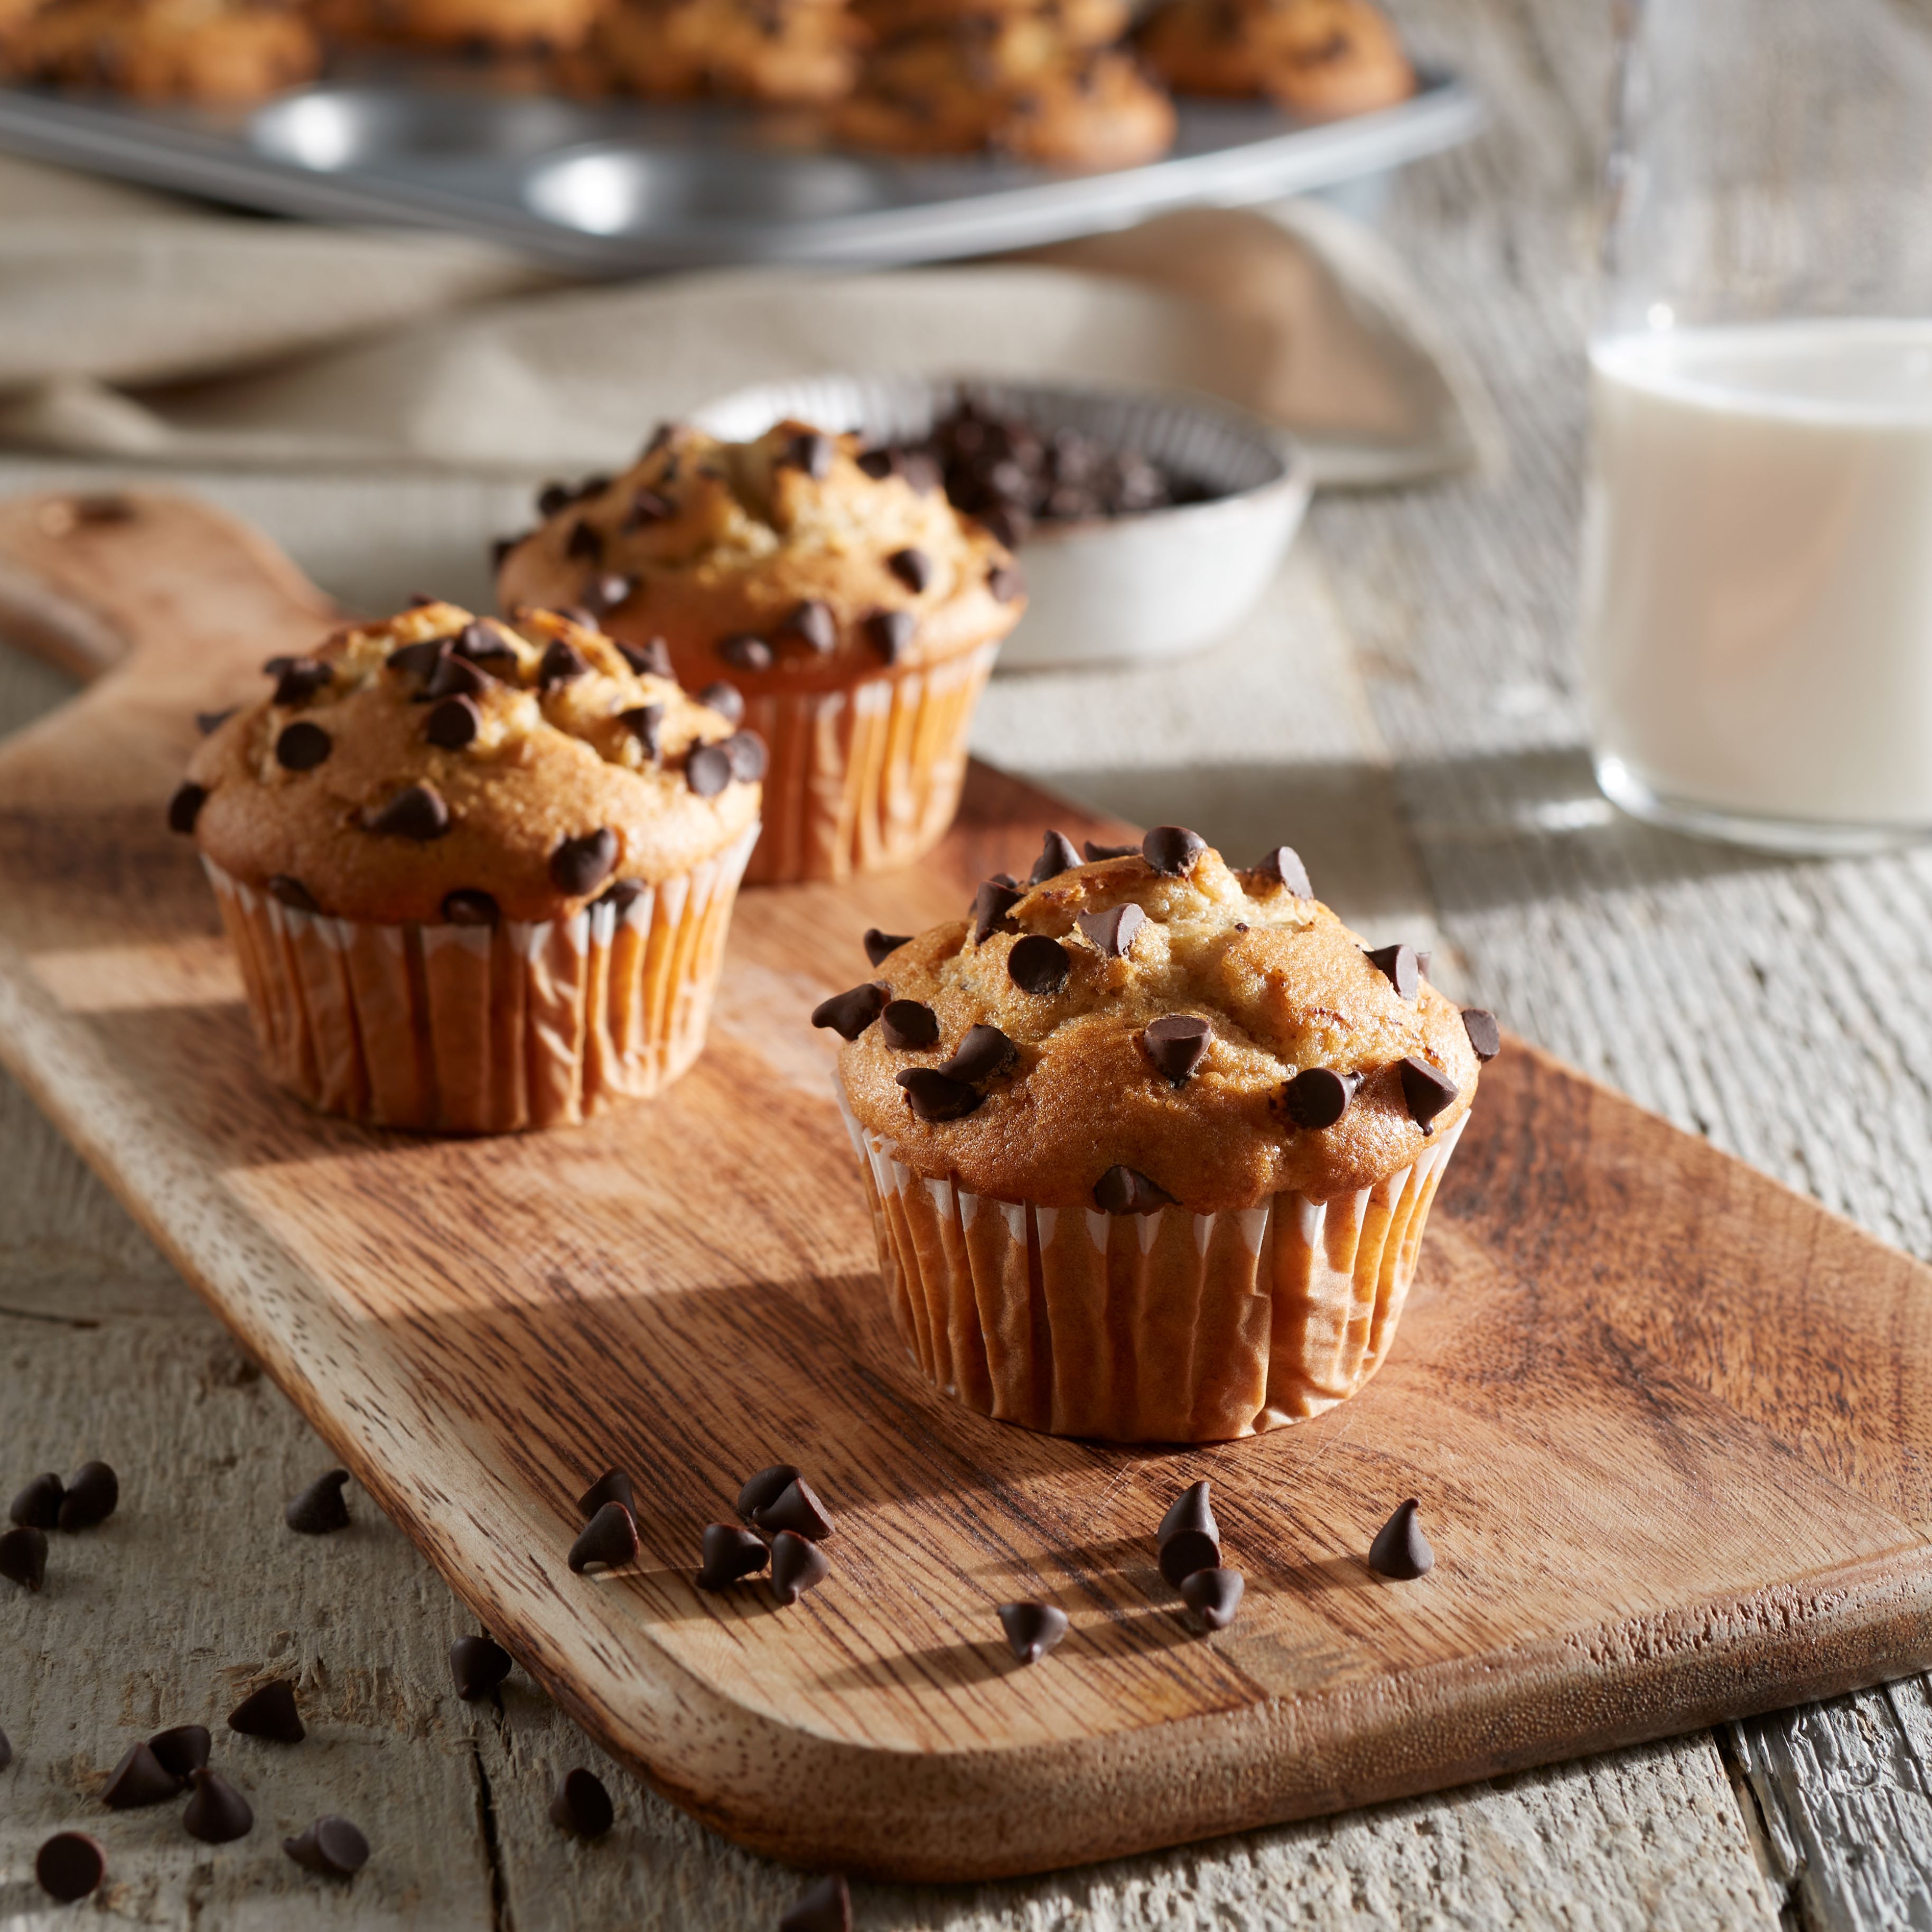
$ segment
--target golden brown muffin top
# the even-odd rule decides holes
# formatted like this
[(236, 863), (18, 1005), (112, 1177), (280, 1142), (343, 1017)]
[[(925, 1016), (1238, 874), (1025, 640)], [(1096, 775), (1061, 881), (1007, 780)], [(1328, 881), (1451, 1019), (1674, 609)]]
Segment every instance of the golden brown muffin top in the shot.
[(170, 818), (229, 874), (298, 907), (362, 921), (472, 923), (554, 920), (634, 880), (650, 884), (689, 869), (740, 838), (758, 820), (766, 751), (760, 740), (684, 694), (662, 664), (561, 614), (526, 610), (514, 626), (430, 601), (382, 622), (340, 629), (308, 657), (272, 658), (272, 693), (220, 720), (196, 753)]
[(502, 604), (581, 604), (597, 612), (611, 634), (640, 644), (662, 641), (682, 680), (696, 689), (724, 679), (746, 694), (839, 688), (888, 665), (928, 664), (1006, 634), (1024, 610), (1024, 596), (1010, 554), (988, 531), (954, 510), (938, 486), (923, 490), (866, 452), (857, 435), (830, 436), (799, 422), (784, 422), (753, 442), (732, 444), (684, 425), (661, 430), (638, 461), (618, 478), (594, 478), (574, 492), (553, 485), (538, 500), (547, 520), (505, 552), (498, 584)]
[(1239, 872), (1182, 828), (1160, 827), (1142, 848), (1084, 863), (1054, 833), (1028, 887), (989, 881), (969, 916), (898, 943), (871, 934), (879, 977), (825, 1003), (813, 1018), (848, 1036), (839, 1066), (852, 1111), (916, 1172), (998, 1199), (1116, 1212), (1148, 1211), (1171, 1199), (1198, 1214), (1253, 1208), (1283, 1189), (1324, 1198), (1372, 1184), (1406, 1166), (1465, 1115), (1496, 1035), (1488, 1014), (1465, 1015), (1430, 985), (1407, 946), (1369, 950), (1310, 891), (1301, 864), (1286, 847)]

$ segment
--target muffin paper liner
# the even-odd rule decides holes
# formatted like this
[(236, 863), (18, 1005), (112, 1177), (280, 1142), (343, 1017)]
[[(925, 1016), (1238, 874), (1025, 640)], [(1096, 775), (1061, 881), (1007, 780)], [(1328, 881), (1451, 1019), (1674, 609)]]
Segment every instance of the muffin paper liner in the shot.
[(763, 782), (764, 833), (746, 873), (746, 883), (769, 884), (835, 879), (909, 864), (934, 845), (952, 824), (963, 784), (971, 717), (999, 649), (997, 641), (964, 651), (938, 664), (883, 674), (832, 692), (766, 694), (747, 699), (744, 724), (764, 737), (770, 758)]
[(567, 920), (484, 927), (357, 922), (293, 910), (203, 860), (242, 974), (248, 1004), (272, 1076), (315, 1108), (377, 1126), (458, 1133), (500, 1132), (581, 1121), (618, 1100), (652, 1095), (686, 1070), (702, 1048), (735, 893), (758, 830), (755, 825), (713, 859), (645, 889), (628, 907), (593, 904)]
[(1202, 1215), (1174, 1205), (1147, 1216), (1120, 1216), (997, 1200), (915, 1172), (898, 1159), (895, 1144), (856, 1121), (838, 1083), (838, 1100), (866, 1180), (884, 1274), (901, 1335), (924, 1375), (946, 1394), (983, 1414), (1055, 1434), (1126, 1442), (1211, 1442), (1244, 1437), (1316, 1416), (1360, 1390), (1390, 1348), (1412, 1276), (1428, 1210), (1468, 1115), (1422, 1149), (1412, 1165), (1368, 1187), (1320, 1202), (1286, 1190), (1253, 1209)]

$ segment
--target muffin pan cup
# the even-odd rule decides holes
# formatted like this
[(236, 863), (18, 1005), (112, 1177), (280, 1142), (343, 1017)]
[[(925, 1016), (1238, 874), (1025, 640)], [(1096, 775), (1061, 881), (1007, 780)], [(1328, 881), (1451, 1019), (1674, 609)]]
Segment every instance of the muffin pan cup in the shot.
[(292, 910), (203, 860), (242, 972), (251, 1016), (272, 1077), (312, 1107), (374, 1126), (453, 1133), (496, 1133), (579, 1122), (623, 1100), (647, 1098), (674, 1082), (702, 1050), (736, 891), (758, 830), (755, 825), (713, 859), (647, 888), (626, 908), (594, 904), (565, 920), (483, 927), (357, 922)]
[(1413, 1163), (1374, 1185), (1319, 1202), (1287, 1190), (1253, 1209), (1203, 1216), (1175, 1205), (1148, 1216), (1114, 1216), (986, 1198), (907, 1167), (891, 1141), (860, 1126), (838, 1085), (839, 1102), (865, 1179), (886, 1283), (902, 1339), (925, 1377), (944, 1393), (986, 1415), (1055, 1434), (1120, 1442), (1208, 1442), (1248, 1437), (1316, 1416), (1360, 1391), (1388, 1355), (1412, 1280), (1429, 1208), (1468, 1116), (1424, 1145)]

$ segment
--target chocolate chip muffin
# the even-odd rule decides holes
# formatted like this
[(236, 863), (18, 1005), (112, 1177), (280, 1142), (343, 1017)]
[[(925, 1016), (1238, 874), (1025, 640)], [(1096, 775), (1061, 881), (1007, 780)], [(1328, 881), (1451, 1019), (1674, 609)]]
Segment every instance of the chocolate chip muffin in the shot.
[(1149, 20), (1141, 35), (1142, 51), (1150, 66), (1179, 92), (1238, 97), (1267, 95), (1305, 119), (1334, 118), (1392, 105), (1413, 93), (1415, 77), (1390, 23), (1369, 0), (1171, 0)]
[(514, 627), (428, 601), (387, 621), (340, 630), (309, 656), (271, 659), (268, 695), (213, 723), (169, 810), (173, 830), (194, 836), (216, 891), (271, 1072), (318, 1108), (384, 1126), (455, 1132), (497, 1132), (580, 1120), (616, 1099), (652, 1094), (681, 1074), (700, 1052), (736, 884), (757, 834), (764, 746), (722, 713), (687, 698), (661, 658), (623, 646), (567, 614), (528, 610)]
[(1211, 1441), (1243, 1437), (1316, 1414), (1359, 1390), (1387, 1354), (1414, 1268), (1426, 1214), (1498, 1037), (1490, 1015), (1460, 1010), (1427, 982), (1425, 958), (1400, 944), (1370, 950), (1318, 900), (1291, 848), (1234, 870), (1191, 832), (1163, 826), (1135, 848), (1079, 856), (1052, 834), (1029, 882), (987, 881), (967, 918), (903, 940), (868, 934), (877, 976), (824, 1004), (813, 1018), (843, 1035), (839, 1088), (873, 1206), (883, 1269), (906, 1342), (931, 1380), (982, 1413), (1055, 1432), (1124, 1441)]
[(625, 475), (543, 493), (541, 527), (505, 548), (498, 584), (503, 605), (581, 604), (596, 610), (608, 632), (638, 648), (662, 648), (681, 681), (758, 731), (771, 748), (764, 788), (764, 832), (746, 877), (759, 882), (834, 878), (911, 862), (944, 835), (957, 808), (972, 713), (1000, 641), (1024, 608), (1011, 556), (988, 532), (953, 510), (934, 479), (909, 479), (866, 458), (860, 441), (787, 422), (752, 442), (728, 443), (689, 427), (664, 430)]
[(299, 10), (259, 0), (51, 0), (17, 14), (0, 32), (0, 75), (9, 80), (111, 91), (140, 100), (244, 104), (260, 100), (312, 79), (321, 64), (320, 44), (314, 30)]
[(580, 92), (619, 92), (655, 99), (712, 95), (777, 105), (820, 105), (842, 98), (854, 85), (863, 32), (842, 0), (614, 0), (601, 10), (581, 56), (567, 69), (567, 77)]

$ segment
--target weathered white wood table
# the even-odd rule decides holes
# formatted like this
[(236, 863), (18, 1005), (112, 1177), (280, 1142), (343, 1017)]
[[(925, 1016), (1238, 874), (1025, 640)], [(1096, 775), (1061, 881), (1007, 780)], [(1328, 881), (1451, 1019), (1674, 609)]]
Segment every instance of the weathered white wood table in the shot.
[[(1403, 22), (1418, 46), (1473, 76), (1496, 110), (1481, 144), (1403, 178), (1388, 227), (1493, 388), (1509, 431), (1507, 473), (1405, 495), (1324, 500), (1265, 612), (1184, 674), (1006, 680), (988, 700), (980, 740), (1006, 761), (1142, 820), (1180, 819), (1241, 850), (1290, 837), (1341, 910), (1379, 934), (1436, 941), (1438, 960), (1520, 1030), (1919, 1255), (1932, 1255), (1932, 854), (1831, 866), (1777, 864), (1648, 832), (1610, 814), (1588, 783), (1569, 658), (1594, 175), (1606, 79), (1606, 11), (1589, 0), (1408, 0)], [(107, 1916), (152, 1927), (537, 1932), (572, 1926), (734, 1932), (772, 1926), (800, 1882), (714, 1839), (616, 1772), (518, 1675), (496, 1712), (454, 1699), (444, 1656), (464, 1616), (412, 1550), (352, 1490), (352, 1530), (311, 1540), (282, 1528), (281, 1502), (327, 1464), (326, 1452), (14, 1088), (0, 1085), (0, 1488), (100, 1454), (123, 1472), (123, 1508), (102, 1532), (60, 1544), (60, 1580), (26, 1618), (19, 1592), (0, 1594), (0, 1722), (20, 1754), (0, 1778), (0, 1928), (67, 1922), (30, 1885), (32, 1849), (50, 1829), (104, 1816), (92, 1794), (127, 1743), (166, 1723), (220, 1720), (242, 1685), (269, 1670), (299, 1674), (313, 1740), (274, 1766), (275, 1810), (239, 1845), (210, 1850), (182, 1835), (174, 1807), (117, 1816)], [(1036, 1880), (956, 1890), (862, 1888), (858, 1922), (898, 1932), (1309, 1925), (1857, 1928), (1932, 1924), (1932, 1694), (1918, 1678), (1852, 1699), (1383, 1810)], [(267, 526), (339, 596), (373, 607), (421, 586), (482, 598), (478, 537), (518, 521), (518, 494), (466, 484), (233, 478), (182, 479)], [(278, 1838), (325, 1809), (358, 1819), (376, 1855), (350, 1888), (308, 1879), (279, 1853)], [(581, 1762), (608, 1774), (620, 1822), (597, 1845), (566, 1840), (544, 1816), (554, 1772)], [(52, 674), (0, 652), (0, 729), (20, 724), (64, 694)], [(0, 462), (0, 488), (62, 483), (73, 472)], [(236, 1739), (224, 1748), (242, 1772), (278, 1747)]]

